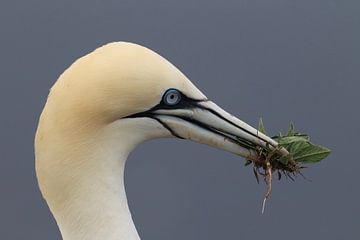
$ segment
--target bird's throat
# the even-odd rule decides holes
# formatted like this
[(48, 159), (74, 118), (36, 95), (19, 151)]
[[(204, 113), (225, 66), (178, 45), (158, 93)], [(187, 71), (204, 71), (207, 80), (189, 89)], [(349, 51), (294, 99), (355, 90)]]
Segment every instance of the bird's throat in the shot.
[(127, 200), (124, 183), (124, 164), (117, 169), (115, 168), (90, 176), (86, 176), (73, 185), (75, 188), (68, 190), (73, 191), (72, 196), (65, 200), (64, 204), (58, 204), (63, 208), (52, 210), (57, 221), (64, 240), (76, 240), (81, 239), (98, 240), (102, 239), (115, 240), (140, 240), (134, 225), (128, 205)]
[[(142, 139), (132, 139), (126, 136), (126, 131), (119, 131), (111, 128), (94, 136), (88, 136), (70, 143), (60, 134), (53, 134), (45, 140), (46, 146), (38, 139), (37, 144), (36, 169), (40, 187), (43, 195), (47, 202), (57, 222), (64, 240), (77, 240), (81, 239), (94, 240), (140, 240), (133, 222), (128, 206), (124, 183), (124, 173), (125, 163), (128, 155)], [(124, 139), (128, 140), (125, 144), (120, 141)], [(66, 144), (59, 146), (59, 141)]]

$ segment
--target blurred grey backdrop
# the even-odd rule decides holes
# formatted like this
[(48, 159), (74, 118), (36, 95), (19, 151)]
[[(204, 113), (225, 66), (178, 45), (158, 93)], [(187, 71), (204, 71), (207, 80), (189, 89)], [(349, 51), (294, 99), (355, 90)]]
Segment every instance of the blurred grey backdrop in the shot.
[(360, 160), (358, 156), (360, 68), (360, 1), (308, 0), (294, 1), (284, 0), (174, 1), (166, 0), (160, 1), (118, 0), (56, 1), (36, 0), (30, 1), (2, 0), (0, 4), (0, 162), (0, 239), (61, 239), (59, 231), (38, 189), (34, 171), (33, 140), (38, 118), (46, 99), (49, 89), (60, 74), (77, 58), (108, 42), (117, 41), (129, 41), (142, 44), (158, 52), (180, 68), (207, 96), (232, 113), (254, 126), (262, 115), (269, 133), (285, 131), (289, 123), (293, 121), (299, 131), (310, 133), (315, 143), (320, 143), (332, 149), (333, 153), (323, 162), (304, 171), (311, 182), (298, 178), (297, 182), (275, 181), (272, 195), (263, 216), (260, 211), (265, 185), (256, 183), (251, 169), (243, 166), (243, 159), (209, 147), (179, 140), (159, 140), (145, 143), (132, 153), (127, 164), (126, 179), (129, 202), (138, 231), (144, 240), (193, 239), (209, 240), (228, 239), (359, 239), (360, 190), (359, 179)]

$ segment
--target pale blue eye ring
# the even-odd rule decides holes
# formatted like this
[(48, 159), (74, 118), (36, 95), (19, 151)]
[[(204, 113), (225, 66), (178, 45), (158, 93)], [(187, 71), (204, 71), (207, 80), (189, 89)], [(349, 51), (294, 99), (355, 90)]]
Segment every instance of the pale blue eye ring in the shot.
[(181, 93), (176, 89), (170, 89), (166, 91), (163, 97), (163, 100), (165, 104), (170, 105), (175, 105), (179, 103), (181, 99)]

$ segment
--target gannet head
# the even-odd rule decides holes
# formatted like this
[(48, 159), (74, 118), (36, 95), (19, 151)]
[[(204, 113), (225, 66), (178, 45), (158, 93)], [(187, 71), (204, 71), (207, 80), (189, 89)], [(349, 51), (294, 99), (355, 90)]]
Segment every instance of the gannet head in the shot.
[[(130, 150), (141, 142), (149, 139), (161, 137), (174, 137), (186, 139), (205, 144), (246, 157), (250, 157), (255, 154), (254, 149), (258, 146), (273, 148), (277, 146), (277, 142), (235, 117), (226, 112), (211, 101), (198, 89), (191, 82), (186, 76), (168, 61), (156, 53), (140, 45), (123, 42), (119, 42), (106, 45), (79, 59), (64, 72), (52, 88), (39, 124), (47, 126), (38, 129), (37, 140), (41, 141), (44, 131), (55, 127), (61, 136), (76, 134), (86, 136), (89, 132), (94, 133), (111, 126), (111, 131), (121, 131), (123, 135), (118, 135), (124, 141), (131, 142)], [(287, 150), (283, 150), (285, 155)]]

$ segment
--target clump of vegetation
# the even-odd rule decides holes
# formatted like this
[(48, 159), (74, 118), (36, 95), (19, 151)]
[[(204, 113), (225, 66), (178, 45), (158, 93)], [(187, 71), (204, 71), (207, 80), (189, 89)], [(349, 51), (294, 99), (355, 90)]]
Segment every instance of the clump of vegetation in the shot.
[[(303, 176), (301, 169), (306, 168), (304, 164), (316, 163), (324, 159), (330, 154), (330, 150), (322, 146), (311, 143), (308, 135), (296, 132), (293, 124), (291, 124), (286, 135), (280, 133), (272, 138), (279, 143), (276, 148), (264, 147), (258, 147), (254, 150), (257, 152), (257, 157), (250, 158), (246, 159), (245, 166), (252, 165), (254, 174), (258, 183), (259, 183), (261, 176), (267, 185), (267, 190), (265, 194), (263, 202), (262, 213), (264, 212), (266, 200), (269, 198), (272, 188), (273, 175), (275, 172), (279, 180), (284, 176), (289, 179), (294, 180), (297, 175)], [(262, 119), (260, 119), (258, 129), (262, 133), (266, 134), (265, 128)], [(290, 153), (284, 157), (279, 151), (284, 148)]]

